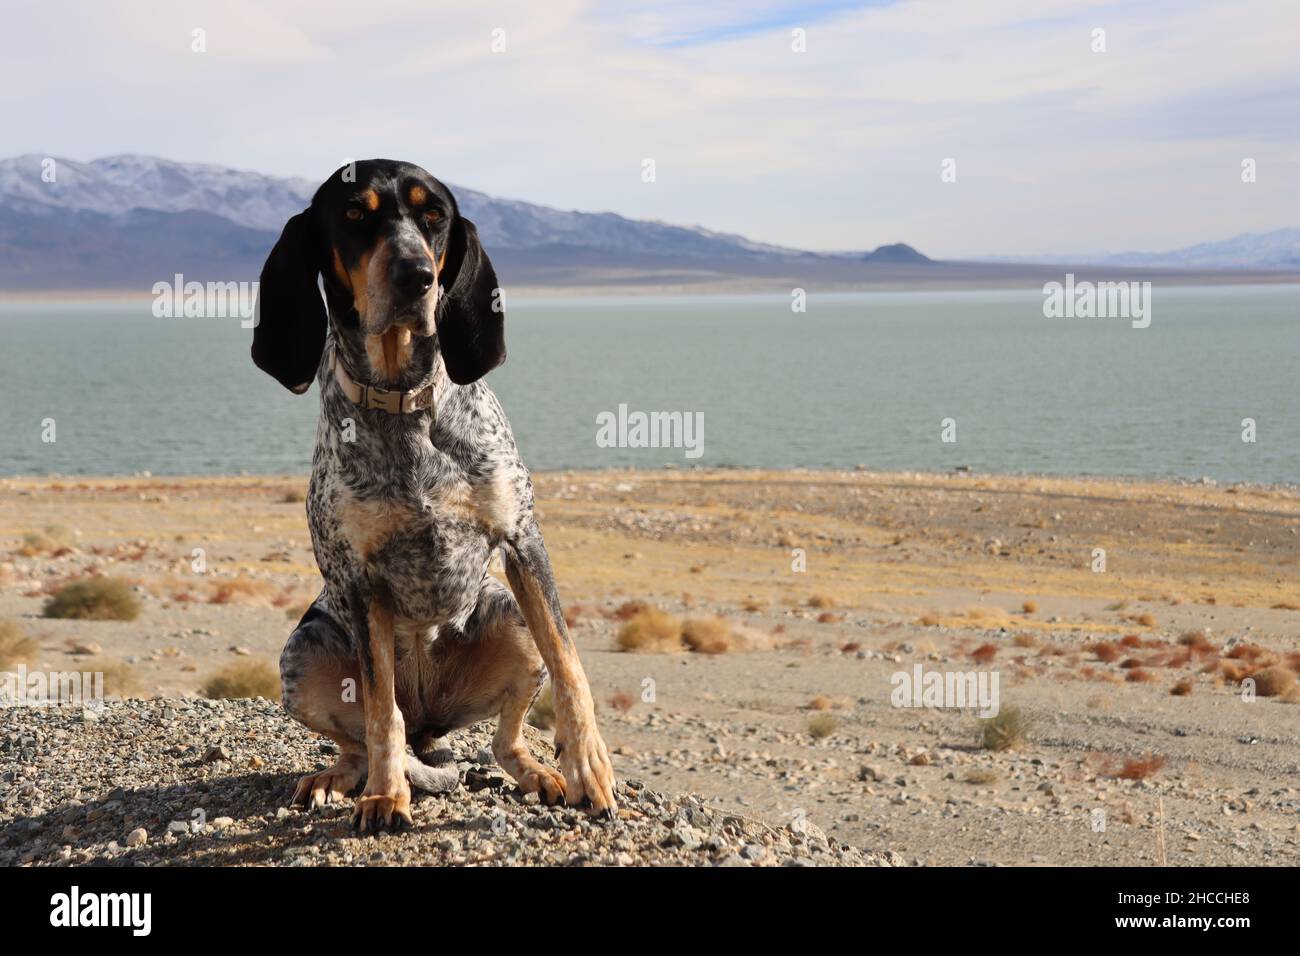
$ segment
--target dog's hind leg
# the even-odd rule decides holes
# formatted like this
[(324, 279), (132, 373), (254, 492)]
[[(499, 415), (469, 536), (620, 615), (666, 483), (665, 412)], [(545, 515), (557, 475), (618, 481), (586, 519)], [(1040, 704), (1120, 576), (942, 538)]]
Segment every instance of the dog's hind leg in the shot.
[(313, 808), (338, 801), (359, 787), (366, 776), (367, 768), (363, 707), (359, 695), (360, 673), (347, 635), (330, 614), (322, 599), (318, 598), (304, 616), (286, 644), (280, 660), (283, 705), (292, 716), (309, 729), (333, 739), (340, 749), (339, 759), (332, 768), (300, 778), (290, 803)]

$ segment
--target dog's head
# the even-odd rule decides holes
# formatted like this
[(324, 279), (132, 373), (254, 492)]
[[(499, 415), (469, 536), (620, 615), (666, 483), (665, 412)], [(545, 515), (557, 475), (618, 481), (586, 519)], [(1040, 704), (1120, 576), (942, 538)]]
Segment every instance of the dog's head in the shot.
[[(309, 208), (290, 219), (264, 265), (260, 279), (252, 353), (254, 363), (295, 393), (305, 392), (315, 375), (325, 342), (327, 322), (332, 322), (340, 349), (353, 372), (385, 387), (409, 387), (429, 374), (439, 351), (453, 383), (472, 383), (505, 360), (504, 316), (493, 268), (481, 246), (473, 223), (461, 216), (451, 191), (419, 166), (388, 160), (367, 160), (341, 168), (318, 189)], [(322, 277), (329, 314), (318, 290), (318, 277)]]

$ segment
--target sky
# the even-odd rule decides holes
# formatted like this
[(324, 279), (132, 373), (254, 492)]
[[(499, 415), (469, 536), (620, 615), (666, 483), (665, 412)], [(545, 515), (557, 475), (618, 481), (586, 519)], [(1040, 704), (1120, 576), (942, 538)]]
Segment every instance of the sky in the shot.
[[(320, 180), (348, 159), (381, 156), (417, 162), (446, 182), (547, 205), (695, 225), (801, 249), (858, 250), (902, 240), (935, 257), (1024, 256), (1163, 249), (1300, 224), (1300, 10), (1295, 0), (1125, 0), (939, 0), (683, 2), (336, 0), (113, 0), (12, 5), (0, 41), (0, 155), (31, 153), (85, 160), (118, 153), (142, 153)], [(1254, 160), (1256, 182), (1241, 181), (1246, 159)]]

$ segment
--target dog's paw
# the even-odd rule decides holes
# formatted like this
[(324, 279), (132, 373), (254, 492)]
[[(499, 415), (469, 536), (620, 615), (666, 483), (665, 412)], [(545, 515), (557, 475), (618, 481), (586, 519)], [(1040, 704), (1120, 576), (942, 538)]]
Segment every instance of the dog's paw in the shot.
[(376, 833), (386, 830), (393, 832), (400, 832), (413, 828), (413, 822), (410, 809), (410, 796), (409, 792), (390, 795), (364, 795), (357, 799), (351, 823), (352, 829), (359, 834)]
[(544, 803), (552, 805), (564, 802), (566, 793), (566, 785), (564, 777), (554, 769), (545, 766), (530, 758), (520, 769), (518, 773), (512, 773), (520, 789), (525, 793), (538, 793)]
[(593, 715), (582, 720), (571, 722), (571, 726), (558, 731), (556, 738), (556, 751), (565, 783), (565, 800), (569, 806), (580, 806), (586, 799), (590, 813), (612, 819), (618, 815), (614, 793), (615, 777), (606, 747), (596, 727)]
[(290, 803), (291, 806), (302, 806), (309, 810), (341, 801), (349, 793), (356, 789), (365, 775), (364, 766), (343, 761), (326, 771), (305, 776), (299, 780)]

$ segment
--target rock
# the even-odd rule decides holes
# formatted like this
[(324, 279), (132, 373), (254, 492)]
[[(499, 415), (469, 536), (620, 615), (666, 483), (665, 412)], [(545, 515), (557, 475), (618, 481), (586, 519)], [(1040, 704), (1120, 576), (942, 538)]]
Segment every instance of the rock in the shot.
[(753, 861), (760, 861), (765, 858), (767, 854), (767, 850), (764, 846), (757, 844), (747, 844), (740, 850), (740, 855), (744, 860)]
[(130, 847), (137, 847), (145, 845), (148, 839), (148, 832), (143, 828), (136, 828), (127, 835), (124, 841), (125, 846)]
[(202, 763), (207, 764), (218, 762), (230, 761), (230, 755), (223, 745), (218, 744), (210, 747), (206, 750), (202, 758)]

